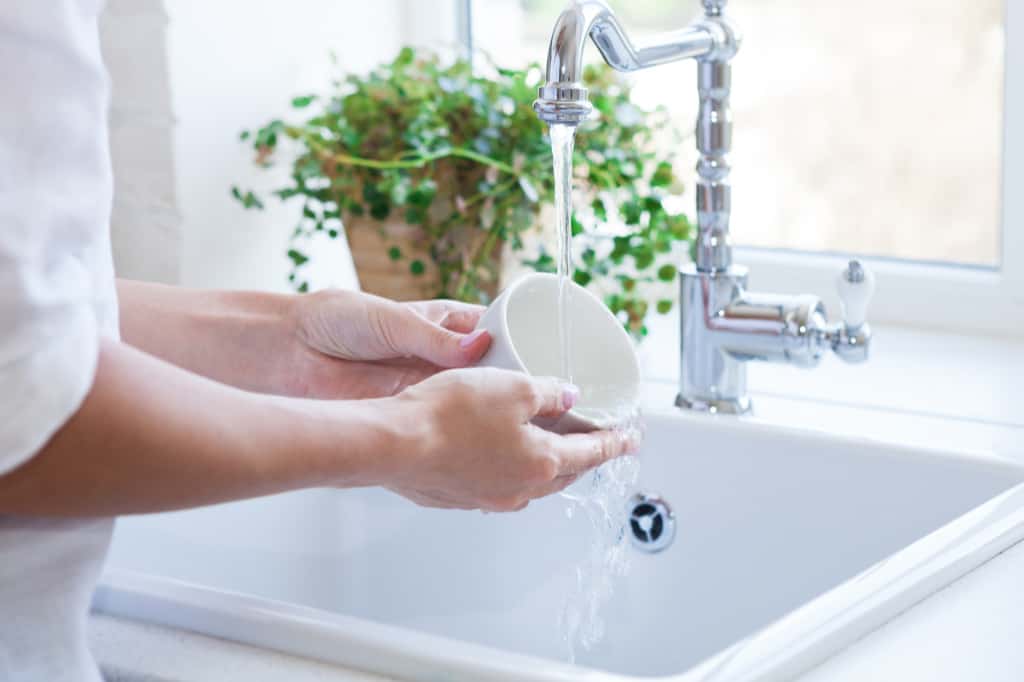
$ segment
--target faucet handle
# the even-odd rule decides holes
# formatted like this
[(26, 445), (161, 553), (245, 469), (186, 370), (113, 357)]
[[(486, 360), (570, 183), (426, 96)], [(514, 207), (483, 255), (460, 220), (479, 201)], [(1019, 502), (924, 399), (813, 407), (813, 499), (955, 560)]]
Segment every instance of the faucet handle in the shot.
[(837, 288), (841, 303), (844, 321), (846, 328), (851, 331), (859, 329), (866, 322), (868, 305), (875, 289), (875, 279), (873, 273), (864, 266), (857, 260), (850, 260), (847, 266), (840, 274), (837, 279)]

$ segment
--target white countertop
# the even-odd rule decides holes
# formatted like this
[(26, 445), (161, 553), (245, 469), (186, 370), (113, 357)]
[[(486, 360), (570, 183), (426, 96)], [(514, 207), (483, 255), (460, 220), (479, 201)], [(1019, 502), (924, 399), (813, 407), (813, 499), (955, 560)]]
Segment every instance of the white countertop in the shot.
[[(814, 371), (756, 363), (750, 366), (750, 384), (755, 403), (755, 419), (905, 443), (921, 447), (1000, 456), (1024, 463), (1024, 339), (984, 338), (892, 328), (877, 329), (870, 363), (851, 367), (829, 357)], [(1016, 546), (912, 608), (802, 677), (809, 682), (876, 679), (925, 680), (1017, 680), (1024, 665), (1024, 656), (1017, 640), (1024, 624), (1024, 542)], [(371, 680), (364, 675), (306, 663), (208, 638), (122, 622), (105, 616), (94, 618), (93, 645), (98, 658), (117, 679), (221, 680), (228, 670), (244, 674), (245, 679)], [(675, 395), (678, 359), (676, 326), (671, 318), (662, 318), (652, 325), (652, 335), (640, 351), (647, 380), (643, 402), (649, 407), (671, 405)], [(246, 657), (267, 663), (255, 666), (245, 664)], [(169, 655), (183, 646), (186, 656)]]

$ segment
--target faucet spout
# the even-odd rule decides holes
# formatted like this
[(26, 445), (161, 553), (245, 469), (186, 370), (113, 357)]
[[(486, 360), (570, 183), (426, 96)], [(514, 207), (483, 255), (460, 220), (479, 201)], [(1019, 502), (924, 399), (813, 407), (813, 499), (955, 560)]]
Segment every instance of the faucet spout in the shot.
[(605, 61), (615, 69), (628, 72), (687, 58), (697, 59), (700, 109), (696, 130), (696, 140), (700, 158), (697, 165), (698, 182), (696, 188), (698, 228), (696, 258), (698, 269), (705, 272), (725, 272), (733, 264), (728, 232), (731, 203), (728, 154), (731, 148), (731, 115), (729, 104), (731, 81), (731, 61), (739, 48), (741, 40), (738, 30), (722, 13), (728, 0), (702, 0), (704, 13), (688, 27), (655, 36), (641, 44), (632, 41), (605, 0), (571, 0), (556, 22), (551, 35), (546, 64), (546, 81), (539, 89), (534, 108), (540, 118), (549, 124), (578, 125), (590, 116), (593, 109), (582, 81), (584, 49), (588, 38), (592, 39)]
[(685, 29), (656, 36), (642, 44), (632, 42), (605, 0), (571, 0), (554, 25), (547, 56), (545, 83), (540, 87), (534, 108), (541, 119), (550, 124), (579, 125), (593, 112), (583, 80), (583, 54), (587, 39), (592, 39), (605, 61), (616, 70), (629, 72), (685, 58), (696, 59), (699, 109), (694, 138), (699, 154), (695, 187), (697, 222), (694, 261), (680, 268), (680, 389), (676, 405), (711, 412), (742, 413), (751, 410), (746, 383), (746, 362), (753, 361), (778, 362), (803, 367), (815, 366), (829, 349), (848, 362), (866, 361), (872, 337), (865, 310), (873, 288), (873, 277), (858, 261), (851, 261), (838, 279), (846, 320), (830, 324), (820, 298), (808, 295), (762, 294), (748, 290), (746, 268), (733, 264), (729, 233), (731, 211), (730, 154), (732, 145), (731, 86), (731, 61), (740, 47), (741, 35), (723, 11), (729, 0), (701, 0), (703, 15)]
[(591, 114), (592, 109), (586, 88), (582, 85), (583, 55), (587, 37), (591, 38), (605, 61), (616, 70), (630, 72), (686, 58), (702, 58), (715, 51), (719, 42), (713, 24), (699, 24), (680, 30), (661, 34), (641, 44), (634, 43), (628, 36), (614, 13), (603, 0), (572, 0), (556, 21), (550, 40), (546, 66), (546, 83), (540, 87), (534, 107), (541, 119), (548, 123), (578, 125)]

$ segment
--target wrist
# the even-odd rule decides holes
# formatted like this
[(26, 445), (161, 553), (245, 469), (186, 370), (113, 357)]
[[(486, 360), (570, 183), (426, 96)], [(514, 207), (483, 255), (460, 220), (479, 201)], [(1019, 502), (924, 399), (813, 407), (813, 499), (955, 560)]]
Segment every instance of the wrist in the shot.
[(329, 401), (267, 397), (287, 413), (284, 421), (293, 424), (280, 462), (285, 470), (279, 473), (293, 484), (289, 487), (315, 487), (324, 486), (349, 487), (388, 486), (409, 469), (426, 450), (428, 419), (414, 402), (399, 397), (363, 400)]
[(312, 397), (316, 392), (311, 387), (311, 379), (316, 377), (323, 362), (322, 354), (310, 346), (307, 340), (306, 322), (310, 307), (315, 304), (318, 294), (293, 295), (278, 295), (272, 318), (273, 330), (271, 334), (275, 338), (278, 349), (268, 370), (268, 383), (267, 392), (298, 398)]
[(400, 394), (392, 397), (361, 401), (372, 414), (366, 421), (371, 424), (373, 436), (371, 461), (367, 461), (367, 469), (373, 480), (366, 485), (390, 487), (419, 468), (419, 464), (431, 453), (436, 427), (432, 410), (421, 401), (406, 395)]

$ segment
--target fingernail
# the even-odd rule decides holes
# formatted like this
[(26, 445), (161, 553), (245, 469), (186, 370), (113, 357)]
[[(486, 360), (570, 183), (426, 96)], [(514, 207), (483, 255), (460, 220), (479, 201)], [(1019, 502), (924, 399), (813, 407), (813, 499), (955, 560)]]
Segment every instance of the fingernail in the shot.
[(564, 384), (562, 396), (563, 409), (567, 410), (571, 409), (577, 402), (580, 396), (580, 389), (576, 386), (572, 384)]
[(487, 332), (485, 329), (477, 329), (463, 337), (459, 342), (459, 346), (464, 349), (471, 346)]
[(644, 437), (643, 431), (638, 428), (631, 428), (626, 430), (621, 434), (624, 452), (629, 453), (634, 453), (639, 449)]

